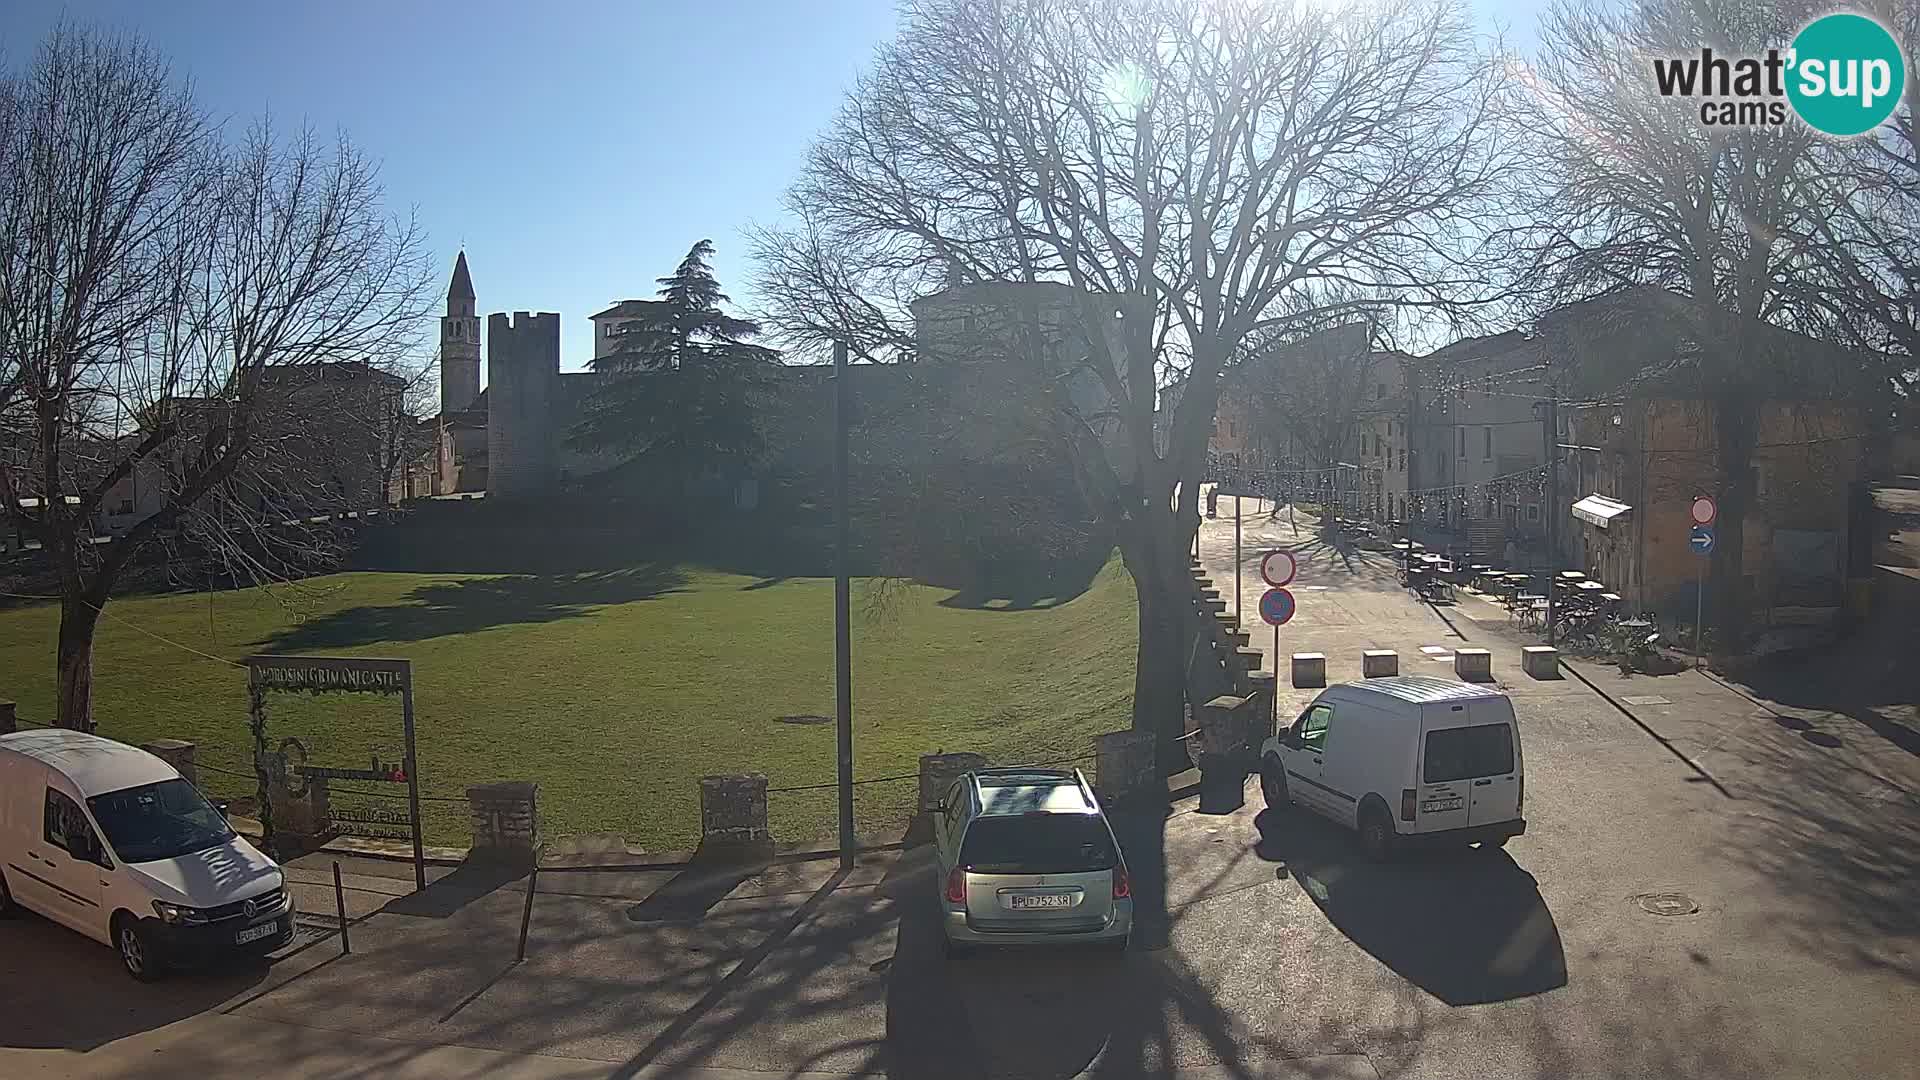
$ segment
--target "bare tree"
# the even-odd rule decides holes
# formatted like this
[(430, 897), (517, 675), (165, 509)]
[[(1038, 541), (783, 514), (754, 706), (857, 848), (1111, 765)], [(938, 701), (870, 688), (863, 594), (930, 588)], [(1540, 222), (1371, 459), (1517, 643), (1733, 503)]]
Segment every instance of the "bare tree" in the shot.
[(1250, 341), (1247, 356), (1228, 377), (1247, 407), (1251, 419), (1264, 433), (1284, 437), (1290, 452), (1284, 466), (1310, 474), (1311, 486), (1337, 505), (1340, 480), (1368, 397), (1378, 358), (1369, 324), (1355, 322), (1306, 336)]
[[(262, 123), (229, 147), (158, 56), (143, 42), (61, 27), (25, 69), (0, 82), (0, 432), (7, 454), (0, 476), (6, 516), (46, 548), (62, 599), (57, 651), (57, 723), (90, 730), (93, 630), (121, 575), (143, 550), (187, 543), (246, 579), (273, 579), (337, 552), (333, 513), (357, 497), (359, 455), (346, 433), (363, 398), (386, 401), (381, 367), (420, 326), (427, 269), (414, 225), (385, 215), (373, 166), (345, 141), (324, 146), (307, 131), (283, 141)], [(159, 489), (158, 504), (109, 543), (95, 543), (107, 499), (130, 483)]]
[[(1543, 21), (1540, 60), (1518, 85), (1526, 96), (1537, 153), (1526, 170), (1537, 179), (1527, 215), (1535, 224), (1528, 270), (1542, 307), (1642, 286), (1656, 318), (1678, 335), (1685, 362), (1665, 376), (1676, 389), (1710, 402), (1717, 464), (1718, 536), (1712, 559), (1713, 604), (1723, 641), (1740, 640), (1750, 605), (1743, 583), (1744, 524), (1754, 500), (1753, 453), (1765, 399), (1782, 395), (1811, 356), (1784, 356), (1779, 327), (1818, 334), (1831, 324), (1833, 250), (1821, 223), (1829, 215), (1820, 138), (1805, 125), (1703, 126), (1695, 103), (1659, 96), (1648, 59), (1711, 47), (1723, 55), (1751, 55), (1788, 40), (1816, 11), (1796, 0), (1650, 0), (1624, 7), (1574, 0), (1557, 5)], [(1835, 362), (1827, 391), (1843, 392), (1852, 373)]]
[[(1112, 528), (1139, 595), (1134, 727), (1173, 736), (1180, 728), (1187, 547), (1197, 523), (1196, 492), (1223, 373), (1250, 334), (1299, 322), (1324, 323), (1354, 304), (1447, 307), (1479, 292), (1486, 277), (1471, 263), (1473, 223), (1458, 211), (1496, 183), (1505, 134), (1491, 122), (1496, 67), (1473, 53), (1464, 10), (1449, 2), (1340, 8), (1168, 0), (913, 0), (903, 7), (900, 32), (813, 151), (789, 201), (800, 225), (758, 236), (770, 322), (802, 347), (838, 338), (872, 360), (910, 351), (924, 363), (954, 360), (914, 331), (906, 301), (956, 283), (1054, 284), (1066, 292), (1077, 326), (1061, 336), (1057, 303), (1035, 290), (1002, 305), (1018, 325), (1007, 352), (1048, 375), (1042, 411), (1099, 519)], [(1340, 299), (1323, 304), (1281, 302), (1337, 285)], [(1161, 387), (1178, 377), (1186, 387), (1162, 418)], [(1100, 388), (1099, 403), (1063, 388), (1079, 379)]]

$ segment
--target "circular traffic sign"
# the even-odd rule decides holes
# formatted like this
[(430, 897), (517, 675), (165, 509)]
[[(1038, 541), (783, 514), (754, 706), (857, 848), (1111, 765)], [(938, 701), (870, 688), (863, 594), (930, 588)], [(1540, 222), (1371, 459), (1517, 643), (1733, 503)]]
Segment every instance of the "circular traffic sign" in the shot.
[(1263, 621), (1270, 625), (1277, 626), (1287, 623), (1294, 615), (1296, 608), (1295, 600), (1289, 591), (1282, 587), (1275, 587), (1266, 591), (1261, 597), (1259, 603), (1259, 612)]
[(1695, 497), (1690, 508), (1691, 520), (1698, 525), (1708, 525), (1713, 523), (1717, 516), (1717, 505), (1711, 497), (1703, 495)]
[(1297, 572), (1297, 561), (1292, 553), (1284, 549), (1277, 549), (1266, 554), (1261, 561), (1261, 576), (1271, 587), (1278, 588), (1288, 585), (1294, 580)]

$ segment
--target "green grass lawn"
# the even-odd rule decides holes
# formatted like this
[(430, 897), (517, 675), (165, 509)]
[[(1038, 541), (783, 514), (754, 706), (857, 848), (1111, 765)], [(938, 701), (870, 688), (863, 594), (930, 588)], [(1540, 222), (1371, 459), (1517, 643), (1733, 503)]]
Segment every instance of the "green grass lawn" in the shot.
[[(774, 788), (832, 782), (834, 772), (832, 581), (818, 578), (763, 579), (675, 564), (649, 564), (617, 571), (556, 575), (338, 574), (282, 588), (115, 600), (101, 624), (96, 653), (96, 716), (103, 735), (129, 742), (172, 736), (199, 742), (201, 762), (233, 771), (249, 768), (244, 671), (161, 642), (152, 634), (221, 658), (276, 652), (406, 657), (414, 662), (421, 784), (427, 795), (462, 797), (466, 784), (505, 779), (536, 780), (544, 835), (615, 832), (652, 851), (691, 848), (698, 831), (698, 776), (713, 773), (764, 771)], [(1133, 583), (1116, 558), (1084, 593), (1057, 605), (959, 607), (950, 590), (908, 585), (877, 612), (855, 583), (853, 689), (857, 777), (913, 773), (921, 752), (975, 750), (1001, 762), (1087, 754), (1093, 736), (1129, 723), (1134, 649)], [(375, 748), (399, 756), (399, 702), (368, 695), (276, 695), (269, 696), (271, 737), (300, 736), (315, 764), (356, 766)], [(0, 697), (17, 699), (23, 720), (51, 720), (56, 605), (0, 609)], [(832, 834), (832, 790), (771, 795), (770, 814), (777, 840), (802, 841)], [(917, 788), (909, 780), (861, 786), (856, 803), (863, 832), (880, 832), (905, 820)], [(464, 800), (427, 805), (428, 842), (465, 843)], [(206, 772), (202, 783), (221, 795), (250, 793), (251, 780)]]

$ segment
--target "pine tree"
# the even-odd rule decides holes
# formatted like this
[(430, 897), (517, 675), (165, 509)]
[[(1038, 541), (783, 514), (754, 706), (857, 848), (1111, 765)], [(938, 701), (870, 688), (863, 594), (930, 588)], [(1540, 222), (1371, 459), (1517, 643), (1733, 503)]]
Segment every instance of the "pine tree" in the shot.
[(758, 323), (725, 314), (719, 305), (728, 302), (707, 262), (714, 250), (710, 239), (695, 244), (672, 275), (658, 279), (660, 300), (623, 330), (620, 350), (592, 362), (592, 370), (602, 377), (583, 403), (582, 417), (569, 436), (578, 449), (610, 451), (684, 472), (748, 461), (760, 453), (763, 444), (752, 416), (751, 392), (768, 378), (778, 352), (749, 342), (761, 332)]

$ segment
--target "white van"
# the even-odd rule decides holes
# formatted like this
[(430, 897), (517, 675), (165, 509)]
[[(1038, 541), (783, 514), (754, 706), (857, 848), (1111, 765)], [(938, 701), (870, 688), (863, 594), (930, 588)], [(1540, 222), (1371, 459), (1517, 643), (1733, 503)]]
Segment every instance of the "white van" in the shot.
[(166, 762), (140, 749), (72, 730), (39, 729), (0, 735), (0, 916), (18, 904), (117, 949), (127, 973), (145, 982), (168, 970), (222, 954), (268, 952), (292, 942), (292, 907), (278, 866), (234, 832), (220, 812)]
[(1400, 843), (1418, 841), (1502, 843), (1523, 833), (1524, 767), (1516, 715), (1510, 699), (1497, 689), (1427, 676), (1403, 676), (1337, 685), (1324, 690), (1292, 725), (1264, 743), (1261, 754), (1261, 783), (1267, 806), (1278, 809), (1294, 802), (1358, 832), (1369, 857), (1384, 858)]

